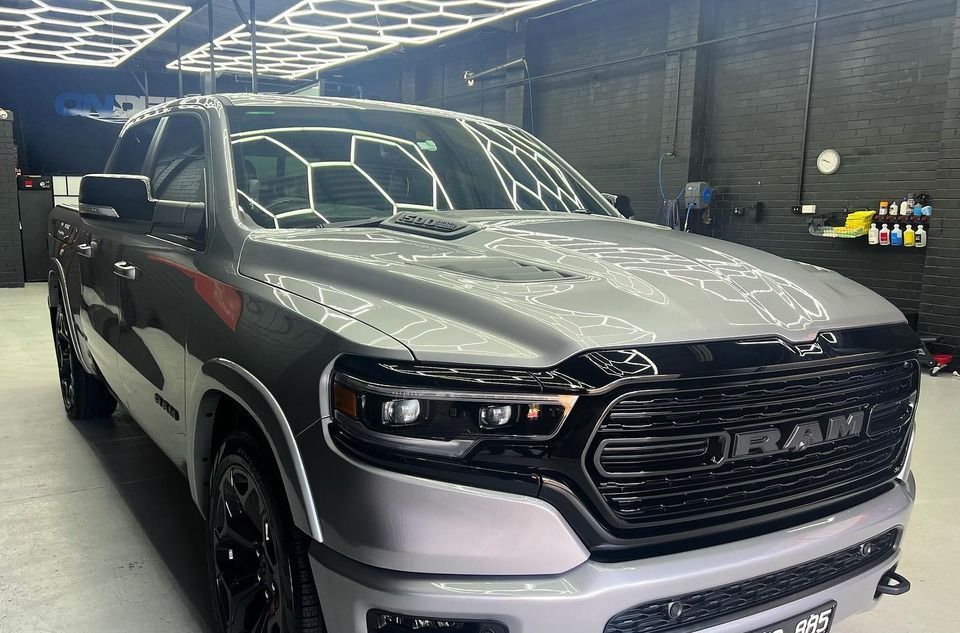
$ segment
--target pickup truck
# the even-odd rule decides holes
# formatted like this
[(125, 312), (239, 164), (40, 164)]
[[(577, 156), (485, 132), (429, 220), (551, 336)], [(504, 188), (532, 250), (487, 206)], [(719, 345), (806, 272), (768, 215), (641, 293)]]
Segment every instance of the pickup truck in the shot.
[(171, 101), (138, 114), (125, 125), (104, 174), (83, 177), (77, 207), (57, 207), (50, 217), (49, 304), (64, 404), (70, 418), (108, 417), (119, 403), (185, 474), (206, 528), (212, 602), (220, 631), (284, 633), (687, 633), (826, 633), (834, 623), (910, 586), (895, 570), (915, 493), (910, 461), (919, 384), (918, 338), (891, 303), (829, 270), (730, 243), (622, 218), (603, 196), (552, 150), (521, 129), (476, 116), (388, 103), (289, 96), (213, 95)]

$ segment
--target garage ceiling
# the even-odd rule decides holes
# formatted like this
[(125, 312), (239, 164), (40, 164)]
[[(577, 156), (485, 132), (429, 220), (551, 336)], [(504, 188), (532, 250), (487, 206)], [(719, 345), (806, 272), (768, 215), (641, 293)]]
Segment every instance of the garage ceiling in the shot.
[[(259, 74), (293, 79), (306, 76), (318, 71), (385, 51), (401, 45), (422, 45), (515, 14), (552, 3), (558, 0), (304, 0), (268, 19), (257, 23), (257, 69)], [(216, 67), (220, 70), (242, 73), (252, 72), (251, 34), (244, 24), (214, 39), (214, 56)], [(185, 71), (203, 72), (209, 69), (209, 44), (205, 43), (180, 58), (179, 63)], [(175, 59), (166, 66), (174, 70), (179, 65)]]
[(192, 9), (184, 2), (165, 2), (149, 0), (5, 0), (0, 8), (0, 58), (5, 58), (63, 64), (72, 64), (115, 67), (123, 63), (187, 16)]
[[(312, 76), (316, 72), (403, 46), (423, 45), (516, 14), (564, 0), (299, 0), (256, 0), (256, 26), (257, 70), (260, 75), (289, 79)], [(195, 72), (209, 71), (208, 0), (0, 0), (0, 58), (114, 68), (136, 56), (137, 61)], [(214, 61), (217, 71), (244, 74), (252, 73), (251, 35), (245, 12), (250, 9), (251, 0), (213, 0)]]
[[(302, 29), (275, 22), (258, 22), (256, 31), (257, 43), (257, 68), (260, 75), (292, 79), (308, 75), (322, 68), (358, 59), (393, 48), (395, 44), (383, 42), (371, 42), (320, 30)], [(252, 35), (245, 25), (240, 25), (215, 40), (214, 47), (215, 66), (219, 72), (231, 72), (239, 74), (249, 74), (252, 70)], [(183, 56), (179, 61), (184, 71), (205, 72), (209, 70), (209, 44), (204, 44)], [(178, 69), (178, 61), (174, 60), (166, 66), (171, 69)]]

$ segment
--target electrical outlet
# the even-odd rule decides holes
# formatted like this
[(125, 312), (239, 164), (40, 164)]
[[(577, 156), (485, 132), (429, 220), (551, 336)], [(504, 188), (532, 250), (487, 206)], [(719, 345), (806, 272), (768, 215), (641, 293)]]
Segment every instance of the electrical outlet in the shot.
[(795, 214), (799, 215), (801, 213), (801, 209), (800, 205), (793, 205), (791, 208), (792, 213)]

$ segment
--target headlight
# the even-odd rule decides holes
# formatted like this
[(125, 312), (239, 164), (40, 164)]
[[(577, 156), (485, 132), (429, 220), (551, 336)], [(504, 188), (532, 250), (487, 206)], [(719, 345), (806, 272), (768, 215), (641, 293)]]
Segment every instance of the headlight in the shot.
[(394, 448), (401, 448), (415, 452), (454, 457), (462, 456), (480, 440), (542, 441), (550, 439), (557, 433), (576, 401), (576, 395), (517, 394), (513, 393), (415, 388), (380, 384), (342, 371), (334, 372), (332, 388), (333, 417), (347, 433), (367, 441)]

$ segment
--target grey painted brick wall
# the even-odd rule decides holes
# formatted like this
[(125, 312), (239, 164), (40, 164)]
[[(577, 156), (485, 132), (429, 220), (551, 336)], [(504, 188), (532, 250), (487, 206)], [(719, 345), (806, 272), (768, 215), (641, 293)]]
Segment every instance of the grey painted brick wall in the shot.
[(937, 164), (937, 186), (933, 193), (939, 205), (940, 214), (927, 251), (921, 302), (921, 332), (944, 336), (960, 344), (960, 4), (958, 4), (952, 27), (953, 38), (948, 54), (951, 61), (949, 78), (946, 87), (946, 100), (940, 133), (940, 158)]
[[(524, 52), (534, 77), (669, 49), (672, 53), (532, 82), (534, 131), (604, 191), (629, 194), (640, 219), (654, 219), (660, 204), (657, 164), (662, 153), (675, 149), (676, 157), (664, 159), (665, 190), (672, 196), (686, 180), (707, 179), (719, 190), (712, 224), (695, 226), (697, 231), (837, 270), (882, 294), (907, 313), (919, 313), (921, 331), (945, 336), (960, 345), (960, 272), (960, 184), (960, 69), (958, 0), (922, 0), (899, 7), (881, 8), (891, 0), (820, 0), (821, 17), (870, 8), (870, 12), (819, 22), (812, 79), (807, 151), (801, 155), (812, 24), (680, 51), (675, 47), (810, 20), (817, 0), (603, 0), (544, 17), (520, 21), (517, 32), (486, 30), (461, 43), (456, 38), (442, 48), (421, 49), (355, 67), (352, 79), (361, 83), (378, 75), (401, 76), (404, 68), (416, 67), (413, 90), (397, 98), (506, 118), (506, 92), (489, 86), (482, 96), (462, 90), (461, 72), (507, 61), (503, 41), (516, 35), (525, 37)], [(807, 219), (790, 211), (800, 201), (817, 205), (820, 212), (876, 207), (881, 199), (898, 200), (909, 192), (931, 192), (936, 210), (927, 250), (869, 247), (864, 240), (824, 239), (807, 234)], [(842, 160), (840, 171), (827, 177), (816, 170), (816, 157), (828, 146), (839, 150)], [(731, 215), (732, 208), (759, 203), (766, 209), (760, 222)]]
[[(630, 195), (635, 209), (655, 209), (660, 201), (655, 175), (660, 152), (663, 117), (668, 108), (671, 125), (675, 101), (663, 98), (666, 59), (657, 57), (580, 75), (572, 75), (536, 82), (533, 91), (536, 114), (536, 134), (555, 149), (602, 191)], [(533, 76), (640, 54), (647, 50), (657, 50), (666, 46), (670, 11), (669, 3), (629, 0), (610, 0), (598, 11), (577, 10), (529, 22), (527, 53)]]
[[(926, 2), (913, 6), (821, 23), (819, 27), (810, 110), (808, 149), (803, 161), (805, 184), (801, 199), (822, 211), (849, 208), (876, 208), (880, 199), (899, 199), (908, 192), (933, 191), (936, 187), (942, 123), (956, 3), (951, 0)], [(925, 254), (923, 250), (870, 248), (864, 241), (815, 238), (807, 234), (805, 220), (791, 214), (790, 207), (796, 202), (811, 26), (807, 27), (714, 46), (710, 58), (705, 176), (724, 192), (716, 207), (723, 220), (711, 229), (718, 236), (834, 269), (880, 292), (906, 312), (920, 312)], [(750, 4), (740, 0), (721, 0), (717, 12), (717, 37), (811, 16), (813, 7), (811, 0), (767, 0)], [(837, 149), (842, 157), (840, 170), (834, 175), (821, 175), (814, 166), (819, 152), (829, 147)], [(762, 200), (769, 211), (761, 224), (734, 217), (724, 211)], [(863, 5), (859, 0), (825, 0), (821, 4), (822, 15), (840, 13)]]
[(0, 287), (23, 285), (24, 277), (16, 182), (17, 151), (13, 139), (13, 118), (0, 119)]

